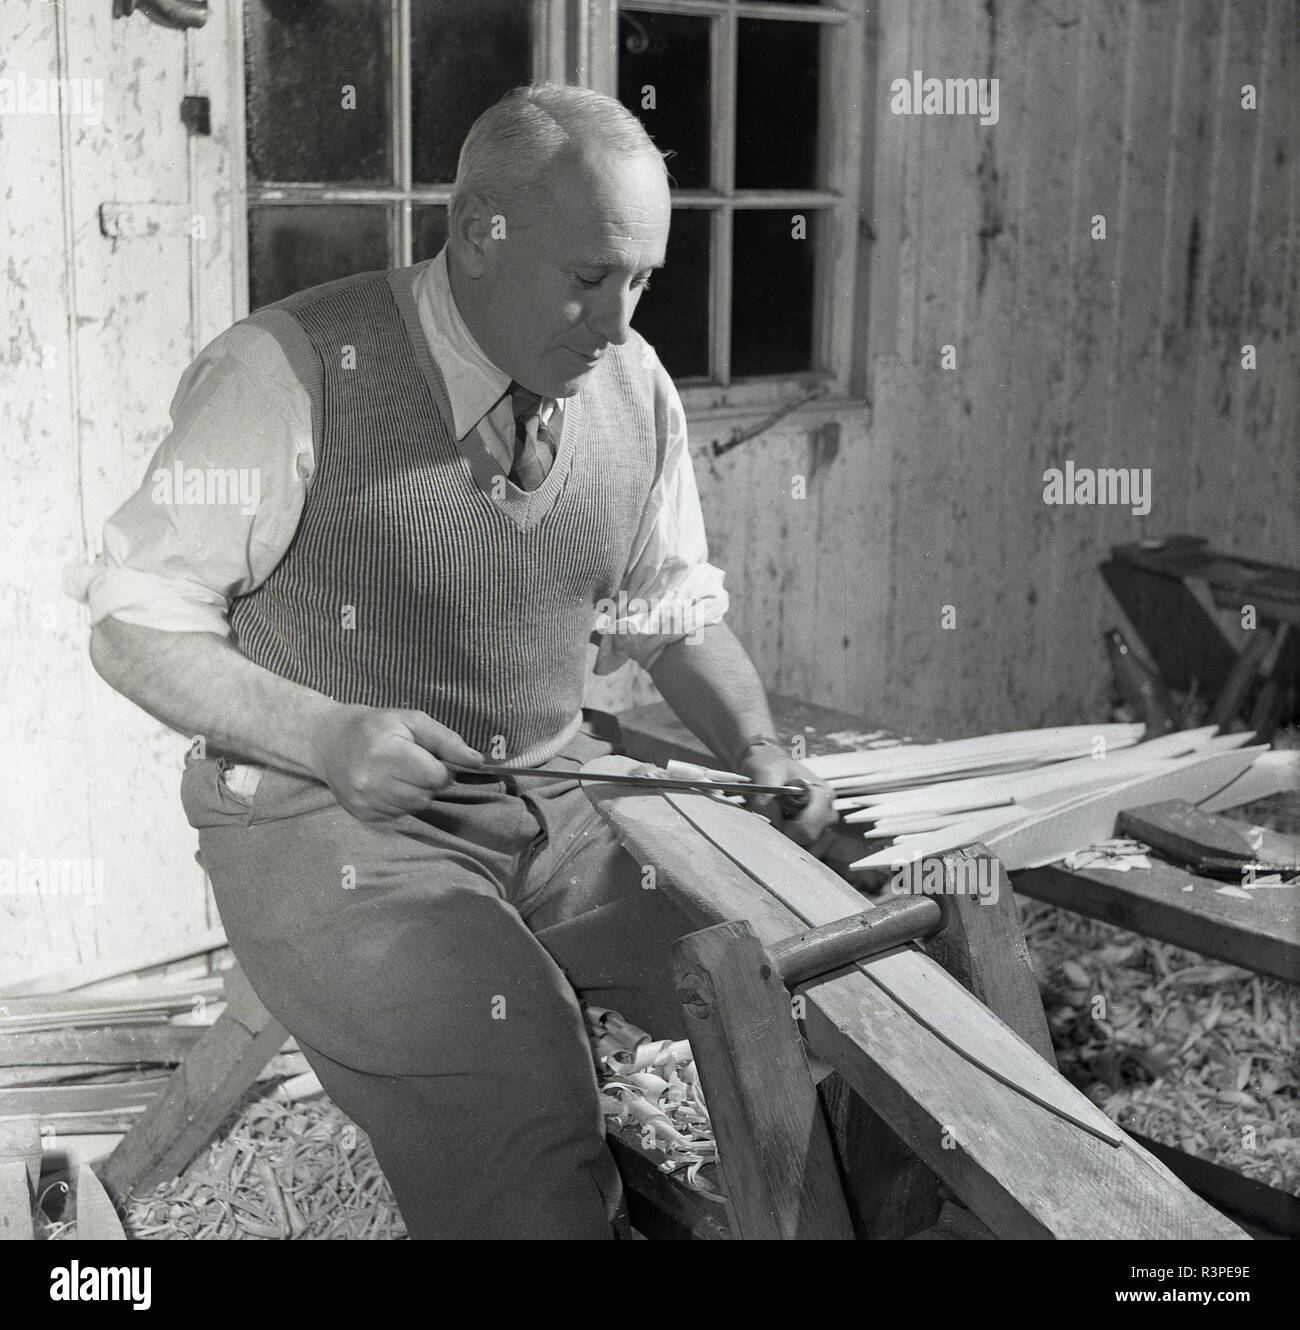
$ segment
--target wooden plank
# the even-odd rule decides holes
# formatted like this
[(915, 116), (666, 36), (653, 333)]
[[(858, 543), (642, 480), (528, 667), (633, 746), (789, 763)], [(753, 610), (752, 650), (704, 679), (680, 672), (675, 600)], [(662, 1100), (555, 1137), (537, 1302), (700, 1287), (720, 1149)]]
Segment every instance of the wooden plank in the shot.
[(1053, 1068), (1057, 1063), (1037, 982), (1034, 976), (1010, 881), (1004, 867), (984, 846), (978, 845), (944, 855), (944, 881), (957, 884), (971, 880), (968, 870), (985, 871), (992, 879), (993, 891), (981, 897), (966, 891), (952, 891), (943, 897), (948, 916), (947, 927), (924, 943), (926, 953), (1019, 1035)]
[(734, 1238), (721, 1203), (708, 1199), (661, 1171), (662, 1157), (644, 1149), (634, 1131), (618, 1128), (609, 1134), (608, 1143), (627, 1189), (628, 1212), (632, 1227), (651, 1240), (729, 1240)]
[(1086, 798), (993, 837), (988, 846), (1010, 870), (1039, 866), (1113, 835), (1116, 816), (1126, 807), (1147, 802), (1154, 798), (1186, 798), (1196, 802), (1220, 790), (1247, 768), (1262, 749), (1248, 748), (1239, 751), (1185, 760), (1180, 772), (1139, 778)]
[(91, 1167), (84, 1163), (77, 1169), (75, 1193), (76, 1238), (78, 1242), (89, 1241), (126, 1241), (126, 1235), (114, 1205)]
[(1202, 858), (1220, 858), (1294, 866), (1300, 853), (1300, 838), (1202, 811), (1183, 800), (1174, 800), (1123, 810), (1118, 817), (1118, 832), (1143, 842), (1177, 864), (1192, 865)]
[(999, 806), (990, 801), (1006, 797), (1018, 802), (1043, 796), (1054, 791), (1093, 783), (1099, 771), (1112, 781), (1141, 773), (1161, 762), (1204, 750), (1223, 751), (1249, 743), (1249, 735), (1215, 737), (1213, 725), (1193, 730), (1181, 731), (1114, 752), (1106, 748), (1101, 756), (1070, 760), (1025, 772), (949, 782), (937, 788), (860, 796), (858, 807), (893, 815), (921, 811), (952, 810)]
[(680, 938), (673, 948), (674, 973), (722, 1162), (732, 1230), (743, 1239), (852, 1240), (853, 1234), (825, 1125), (801, 1039), (791, 1013), (790, 994), (746, 922), (728, 921)]
[(227, 945), (224, 929), (216, 928), (177, 942), (152, 945), (134, 951), (56, 971), (48, 971), (4, 981), (2, 997), (50, 995), (69, 992), (111, 979), (163, 966), (223, 948)]
[[(1150, 1238), (1195, 1237), (1242, 1238), (1242, 1232), (1192, 1195), (1162, 1166), (1122, 1135), (1119, 1147), (1111, 1147), (980, 1071), (856, 968), (806, 987), (805, 1034), (814, 1053), (831, 1061), (843, 1077), (994, 1232), (1003, 1237)], [(587, 794), (635, 858), (656, 865), (658, 886), (702, 925), (720, 922), (725, 910), (738, 910), (764, 944), (781, 940), (806, 922), (772, 899), (769, 882), (760, 885), (725, 852), (691, 830), (691, 824), (662, 797), (593, 786)], [(810, 882), (818, 884), (813, 897), (828, 888), (822, 867), (793, 847), (801, 861), (797, 874), (782, 873), (782, 885), (801, 899)], [(740, 810), (732, 810), (743, 821), (743, 839), (763, 852), (785, 837)], [(946, 981), (933, 1000), (947, 1001), (949, 981), (932, 961), (917, 960)], [(857, 910), (865, 903), (846, 883), (829, 876)], [(989, 1033), (1007, 1029), (988, 1012), (983, 1023)], [(724, 888), (719, 905), (701, 883)]]
[(1260, 755), (1248, 770), (1215, 794), (1197, 802), (1202, 811), (1214, 813), (1237, 808), (1277, 793), (1300, 791), (1300, 750), (1273, 750)]
[(205, 1027), (167, 1024), (83, 1029), (60, 1029), (8, 1034), (0, 1039), (0, 1067), (50, 1067), (79, 1064), (84, 1072), (100, 1064), (179, 1063), (200, 1037)]
[(979, 735), (964, 739), (927, 744), (916, 744), (880, 750), (850, 752), (811, 758), (808, 765), (827, 782), (874, 774), (908, 776), (917, 772), (973, 770), (986, 763), (1022, 762), (1027, 765), (1092, 756), (1100, 740), (1107, 749), (1120, 749), (1140, 743), (1144, 726), (1137, 724), (1109, 723), (1093, 725), (1054, 727)]
[(71, 1113), (108, 1113), (137, 1110), (151, 1103), (161, 1094), (168, 1078), (154, 1075), (125, 1082), (72, 1085), (16, 1087), (0, 1091), (0, 1118), (36, 1117), (40, 1119)]
[(1134, 1138), (1170, 1169), (1199, 1195), (1235, 1221), (1251, 1227), (1270, 1237), (1292, 1241), (1300, 1239), (1300, 1198), (1168, 1145), (1134, 1133)]
[(287, 1038), (287, 1033), (262, 1006), (238, 966), (226, 974), (227, 1009), (214, 1026), (210, 1027), (168, 1080), (165, 1089), (101, 1167), (100, 1176), (111, 1195), (122, 1197), (136, 1187), (146, 1189), (179, 1174), (227, 1116), (256, 1076)]
[(32, 1196), (30, 1191), (26, 1167), (21, 1160), (2, 1160), (0, 1164), (0, 1241), (30, 1241), (34, 1238)]
[(1255, 888), (1247, 901), (1223, 892), (1224, 882), (1194, 876), (1186, 870), (1154, 859), (1149, 870), (1134, 869), (1124, 873), (1084, 870), (1069, 871), (1055, 864), (1014, 874), (1013, 883), (1017, 892), (1130, 930), (1293, 983), (1300, 982), (1300, 929), (1297, 925), (1296, 889)]
[(943, 1205), (938, 1179), (879, 1114), (834, 1071), (817, 1086), (829, 1129), (854, 1233), (859, 1240), (892, 1241), (908, 1238), (935, 1224)]
[[(1221, 788), (1250, 765), (1259, 748), (1223, 752), (1206, 748), (1203, 752), (1154, 764), (1116, 781), (1108, 780), (1099, 791), (1091, 782), (1081, 785), (1078, 791), (1049, 789), (1010, 808), (985, 810), (965, 816), (937, 831), (898, 836), (894, 843), (854, 861), (854, 869), (890, 868), (978, 841), (987, 845), (1011, 871), (1035, 865), (1030, 861), (1045, 862), (1113, 835), (1114, 818), (1122, 807), (1154, 797), (1176, 797), (1185, 793), (1196, 799)], [(1239, 736), (1227, 736), (1231, 749)]]
[(41, 1167), (42, 1149), (39, 1123), (34, 1116), (8, 1121), (0, 1121), (0, 1162), (21, 1161), (28, 1172), (29, 1181), (34, 1191), (38, 1182)]

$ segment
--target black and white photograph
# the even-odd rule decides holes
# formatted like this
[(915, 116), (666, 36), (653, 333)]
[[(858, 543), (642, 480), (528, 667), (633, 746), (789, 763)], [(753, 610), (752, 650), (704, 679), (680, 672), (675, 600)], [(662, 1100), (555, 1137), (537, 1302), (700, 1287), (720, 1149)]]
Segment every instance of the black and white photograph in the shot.
[(195, 1244), (447, 1241), (889, 1241), (892, 1278), (964, 1306), (968, 1273), (1017, 1268), (989, 1242), (1061, 1241), (1040, 1271), (1048, 1309), (1237, 1303), (1261, 1311), (1283, 1249), (1241, 1245), (1300, 1238), (1300, 470), (1300, 8), (1294, 0), (4, 0), (0, 8), (0, 246), (6, 291), (0, 397), (5, 542), (0, 789), (0, 1225), (22, 1297), (194, 1315), (197, 1281), (264, 1271), (260, 1310), (304, 1315), (296, 1271), (346, 1269), (315, 1250)]

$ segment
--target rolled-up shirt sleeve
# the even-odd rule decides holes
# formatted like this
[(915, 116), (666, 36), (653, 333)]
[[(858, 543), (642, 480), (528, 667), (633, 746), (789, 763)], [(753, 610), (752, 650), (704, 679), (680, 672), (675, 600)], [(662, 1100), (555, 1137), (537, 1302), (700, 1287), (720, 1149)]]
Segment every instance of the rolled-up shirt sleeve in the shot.
[(722, 621), (729, 607), (723, 571), (708, 562), (707, 539), (689, 447), (685, 414), (678, 392), (666, 372), (656, 360), (656, 428), (665, 434), (662, 472), (648, 497), (622, 584), (615, 600), (599, 604), (596, 626), (598, 649), (593, 669), (598, 674), (609, 674), (631, 659), (648, 670), (666, 646), (678, 640), (696, 640), (702, 629)]
[(65, 571), (65, 590), (89, 606), (92, 624), (111, 616), (132, 624), (167, 631), (210, 632), (229, 637), (227, 613), (231, 600), (259, 586), (281, 560), (298, 525), (313, 464), (310, 398), (274, 337), (256, 326), (237, 325), (210, 344), (185, 372), (171, 404), (172, 429), (153, 456), (140, 486), (105, 523), (102, 552), (93, 563), (73, 565)]

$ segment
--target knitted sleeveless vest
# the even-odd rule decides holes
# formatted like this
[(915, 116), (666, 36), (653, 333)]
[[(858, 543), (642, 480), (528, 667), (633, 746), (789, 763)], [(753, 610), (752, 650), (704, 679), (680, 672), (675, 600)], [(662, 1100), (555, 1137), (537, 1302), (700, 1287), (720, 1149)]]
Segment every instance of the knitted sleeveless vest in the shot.
[(229, 615), (235, 645), (255, 663), (344, 703), (422, 710), (496, 758), (543, 752), (579, 711), (597, 602), (618, 592), (644, 506), (663, 460), (658, 453), (653, 376), (638, 337), (609, 351), (565, 405), (562, 435), (554, 465), (538, 489), (524, 493), (510, 484), (475, 433), (458, 448), (443, 382), (420, 329), (412, 291), (419, 268), (367, 274), (307, 290), (250, 317), (277, 337), (312, 397), (316, 468), (298, 528), (286, 555), (262, 585), (233, 603)]

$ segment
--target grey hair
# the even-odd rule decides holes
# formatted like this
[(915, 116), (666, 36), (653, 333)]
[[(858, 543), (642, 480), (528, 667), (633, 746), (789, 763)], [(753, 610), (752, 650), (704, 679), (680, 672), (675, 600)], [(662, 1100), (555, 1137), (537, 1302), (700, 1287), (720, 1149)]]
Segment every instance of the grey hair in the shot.
[(461, 147), (451, 203), (455, 211), (472, 195), (482, 200), (495, 211), (504, 211), (508, 202), (539, 186), (560, 162), (576, 157), (588, 144), (595, 144), (618, 155), (651, 154), (663, 162), (664, 158), (639, 120), (620, 101), (585, 88), (545, 83), (514, 88), (477, 118)]

